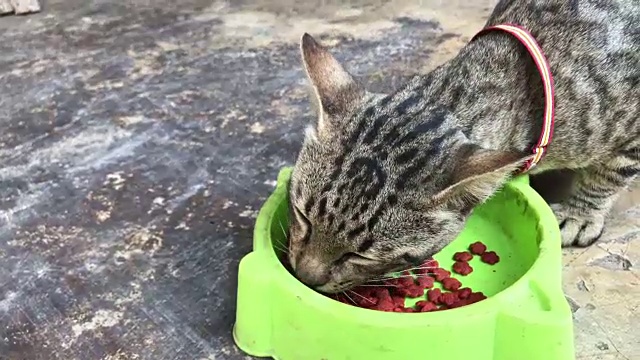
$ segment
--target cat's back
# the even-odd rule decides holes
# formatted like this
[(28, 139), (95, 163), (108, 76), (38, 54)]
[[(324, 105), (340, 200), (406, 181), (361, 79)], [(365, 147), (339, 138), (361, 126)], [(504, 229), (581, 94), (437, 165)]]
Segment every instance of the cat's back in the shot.
[(501, 0), (490, 17), (487, 24), (514, 23), (527, 28), (539, 42), (551, 66), (555, 82), (556, 98), (556, 135), (551, 147), (561, 146), (566, 148), (564, 152), (574, 152), (577, 157), (584, 149), (584, 143), (595, 143), (603, 149), (613, 150), (625, 143), (640, 139), (640, 18), (640, 0)]
[(488, 21), (488, 25), (504, 23), (515, 23), (523, 26), (533, 33), (542, 46), (553, 67), (555, 63), (588, 56), (593, 60), (605, 63), (613, 57), (619, 57), (626, 61), (618, 64), (638, 64), (638, 51), (640, 47), (640, 1), (636, 0), (501, 0), (495, 8)]

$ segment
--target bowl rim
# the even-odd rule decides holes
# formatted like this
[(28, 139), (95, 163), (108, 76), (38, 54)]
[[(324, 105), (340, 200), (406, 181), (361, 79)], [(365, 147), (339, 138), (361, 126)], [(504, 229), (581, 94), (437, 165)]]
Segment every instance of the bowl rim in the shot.
[[(377, 311), (341, 303), (317, 292), (297, 280), (285, 267), (277, 256), (272, 244), (271, 235), (271, 228), (277, 208), (287, 196), (287, 184), (293, 171), (292, 167), (284, 167), (279, 173), (275, 189), (265, 202), (259, 212), (254, 230), (254, 239), (253, 250), (260, 253), (273, 265), (268, 267), (272, 271), (271, 279), (277, 282), (279, 287), (307, 302), (311, 307), (320, 308), (332, 313), (338, 313), (343, 317), (353, 318), (368, 323), (385, 323), (387, 327), (403, 327), (413, 322), (424, 325), (425, 316), (429, 316), (431, 323), (436, 323), (450, 320), (451, 315), (463, 316), (469, 318), (484, 316), (488, 313), (497, 312), (516, 288), (520, 287), (523, 283), (531, 281), (531, 276), (552, 257), (561, 257), (560, 242), (560, 231), (555, 217), (551, 209), (545, 201), (529, 184), (528, 175), (521, 175), (506, 183), (504, 187), (520, 193), (522, 198), (526, 200), (529, 208), (534, 210), (538, 217), (538, 228), (540, 233), (545, 233), (541, 237), (539, 244), (539, 254), (529, 269), (518, 279), (508, 287), (483, 301), (466, 306), (445, 311), (421, 313), (401, 313)], [(398, 322), (398, 316), (402, 316), (402, 322)]]

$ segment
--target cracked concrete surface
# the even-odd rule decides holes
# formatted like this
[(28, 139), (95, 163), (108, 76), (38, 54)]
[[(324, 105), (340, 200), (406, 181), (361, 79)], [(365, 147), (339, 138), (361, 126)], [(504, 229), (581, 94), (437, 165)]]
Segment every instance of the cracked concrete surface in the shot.
[(637, 266), (640, 261), (640, 186), (637, 185), (619, 199), (601, 241), (586, 249), (566, 249), (564, 259), (564, 289), (574, 311), (574, 319), (578, 359), (640, 359), (640, 340), (636, 332), (640, 318), (640, 278)]
[[(296, 41), (305, 30), (333, 47), (337, 56), (375, 91), (393, 90), (413, 73), (428, 71), (449, 58), (481, 27), (496, 1), (408, 1), (341, 0), (179, 1), (49, 0), (40, 14), (24, 17), (0, 17), (0, 191), (0, 359), (244, 359), (230, 338), (235, 302), (235, 275), (239, 259), (251, 248), (251, 230), (257, 209), (272, 189), (278, 169), (293, 162), (306, 123), (312, 119)], [(574, 313), (578, 359), (640, 359), (640, 344), (636, 333), (640, 319), (640, 279), (636, 265), (640, 260), (640, 187), (621, 197), (601, 242), (589, 248), (565, 250), (564, 287)]]

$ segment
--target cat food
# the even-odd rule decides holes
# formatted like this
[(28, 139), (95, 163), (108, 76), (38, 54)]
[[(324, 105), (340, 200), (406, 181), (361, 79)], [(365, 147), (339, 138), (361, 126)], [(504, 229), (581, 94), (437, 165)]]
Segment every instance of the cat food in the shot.
[(419, 275), (427, 274), (429, 273), (431, 269), (435, 269), (440, 267), (438, 261), (434, 260), (429, 260), (413, 271), (415, 273)]
[(434, 311), (438, 310), (438, 306), (434, 303), (430, 302), (427, 302), (425, 305), (420, 308), (420, 312), (427, 312)]
[(431, 302), (435, 303), (439, 302), (439, 299), (441, 295), (442, 294), (441, 289), (437, 288), (436, 289), (432, 289), (427, 291), (427, 299)]
[(473, 294), (472, 292), (468, 299), (471, 302), (469, 303), (473, 303), (486, 299), (486, 296), (481, 292), (474, 292)]
[(435, 279), (429, 276), (421, 276), (423, 277), (418, 277), (416, 281), (418, 286), (419, 286), (424, 289), (429, 289), (433, 287), (434, 285)]
[(402, 287), (398, 287), (394, 290), (398, 295), (408, 297), (417, 297), (421, 296), (424, 292), (425, 288), (414, 284), (414, 285)]
[(395, 306), (398, 307), (404, 307), (405, 305), (405, 297), (403, 296), (397, 295), (393, 295), (392, 298), (393, 301)]
[(454, 291), (458, 290), (461, 286), (462, 285), (460, 281), (454, 278), (447, 278), (442, 281), (443, 288), (446, 290), (453, 291)]
[(451, 272), (441, 268), (437, 268), (432, 271), (434, 277), (436, 281), (440, 282), (447, 278), (449, 278), (451, 274)]
[(493, 251), (486, 251), (488, 252), (484, 252), (481, 256), (481, 260), (486, 263), (491, 265), (495, 264), (499, 262), (499, 256)]
[[(457, 308), (485, 300), (486, 296), (481, 292), (474, 292), (470, 287), (462, 287), (462, 282), (458, 279), (451, 276), (451, 272), (439, 266), (438, 262), (434, 260), (429, 260), (413, 271), (404, 271), (398, 277), (384, 281), (378, 285), (371, 284), (350, 290), (334, 297), (338, 301), (358, 307), (387, 312), (409, 313), (428, 312)], [(499, 262), (499, 256), (493, 251), (488, 251), (485, 245), (479, 242), (469, 245), (469, 251), (457, 252), (453, 257), (456, 261), (452, 267), (453, 272), (463, 276), (472, 273), (473, 269), (468, 262), (473, 259), (473, 255), (479, 255), (484, 263), (491, 265)], [(414, 306), (406, 306), (405, 298), (419, 298), (424, 296), (424, 299), (417, 301)], [(442, 288), (435, 287), (436, 282), (440, 283)]]
[(428, 301), (417, 301), (416, 306), (419, 310), (421, 312), (427, 312), (434, 311), (438, 309), (438, 307), (434, 302)]
[(481, 242), (476, 242), (472, 244), (471, 244), (469, 248), (470, 252), (473, 254), (477, 255), (481, 255), (487, 250), (486, 245), (485, 245)]
[(472, 291), (470, 288), (466, 287), (464, 288), (462, 288), (457, 291), (459, 299), (466, 299), (471, 295)]
[(469, 274), (473, 271), (473, 269), (467, 262), (463, 261), (458, 261), (452, 266), (452, 270), (456, 273), (465, 276)]
[(442, 305), (450, 306), (459, 301), (459, 299), (456, 293), (454, 292), (446, 292), (448, 293), (444, 293), (440, 296), (439, 301)]
[(453, 258), (455, 261), (462, 262), (467, 262), (471, 260), (472, 260), (473, 256), (470, 252), (464, 251), (466, 252), (459, 252), (455, 253)]

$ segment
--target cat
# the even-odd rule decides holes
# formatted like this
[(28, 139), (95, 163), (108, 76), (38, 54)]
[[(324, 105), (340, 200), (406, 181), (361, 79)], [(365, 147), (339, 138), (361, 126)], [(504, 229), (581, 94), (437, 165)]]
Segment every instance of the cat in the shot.
[[(386, 273), (415, 266), (442, 249), (459, 234), (472, 209), (492, 196), (531, 156), (531, 150), (541, 133), (544, 98), (541, 76), (526, 48), (513, 36), (501, 31), (491, 31), (466, 44), (454, 58), (425, 75), (417, 75), (390, 95), (370, 92), (309, 34), (303, 34), (300, 44), (302, 61), (319, 111), (317, 120), (308, 128), (289, 183), (290, 212), (289, 261), (297, 278), (317, 291), (332, 293), (343, 291)], [(640, 0), (502, 0), (497, 4), (486, 25), (516, 23), (531, 32), (547, 56), (555, 81), (556, 117), (554, 135), (543, 160), (528, 173), (552, 176), (551, 185), (559, 183), (567, 170), (573, 173), (569, 195), (552, 207), (560, 226), (563, 246), (589, 246), (603, 233), (604, 221), (617, 195), (630, 185), (640, 170)]]

